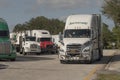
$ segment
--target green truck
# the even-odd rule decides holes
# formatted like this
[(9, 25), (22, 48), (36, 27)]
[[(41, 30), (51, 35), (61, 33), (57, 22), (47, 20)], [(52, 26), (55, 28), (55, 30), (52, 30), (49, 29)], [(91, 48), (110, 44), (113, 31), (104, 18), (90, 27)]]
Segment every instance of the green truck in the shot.
[(7, 59), (13, 61), (17, 60), (16, 59), (16, 51), (14, 47), (11, 43), (10, 38), (9, 29), (7, 23), (4, 19), (0, 18), (0, 60), (3, 59)]

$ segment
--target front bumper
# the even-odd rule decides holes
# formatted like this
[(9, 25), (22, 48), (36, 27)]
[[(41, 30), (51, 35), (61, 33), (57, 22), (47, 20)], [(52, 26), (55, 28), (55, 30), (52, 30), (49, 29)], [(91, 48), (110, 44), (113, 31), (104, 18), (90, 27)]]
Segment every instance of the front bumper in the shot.
[(25, 48), (25, 53), (40, 53), (42, 51), (39, 49), (35, 49)]
[(72, 54), (66, 53), (59, 53), (59, 59), (62, 60), (89, 60), (90, 58), (90, 53), (85, 54), (83, 53), (76, 53)]

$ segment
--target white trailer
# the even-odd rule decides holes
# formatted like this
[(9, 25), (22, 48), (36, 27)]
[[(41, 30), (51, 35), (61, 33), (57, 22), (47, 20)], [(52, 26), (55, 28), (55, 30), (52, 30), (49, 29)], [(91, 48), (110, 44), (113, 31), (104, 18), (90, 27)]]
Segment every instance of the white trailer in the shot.
[(101, 59), (103, 55), (102, 48), (101, 31), (101, 16), (98, 14), (93, 14), (91, 15), (72, 15), (68, 17), (66, 23), (65, 28), (63, 32), (63, 37), (61, 38), (62, 35), (58, 36), (60, 37), (60, 41), (61, 45), (59, 51), (59, 58), (61, 63), (65, 63), (69, 61), (84, 61), (86, 63), (91, 63), (95, 60), (99, 60)]
[(39, 37), (51, 38), (51, 35), (49, 31), (45, 30), (32, 30), (31, 33), (32, 31), (32, 36)]

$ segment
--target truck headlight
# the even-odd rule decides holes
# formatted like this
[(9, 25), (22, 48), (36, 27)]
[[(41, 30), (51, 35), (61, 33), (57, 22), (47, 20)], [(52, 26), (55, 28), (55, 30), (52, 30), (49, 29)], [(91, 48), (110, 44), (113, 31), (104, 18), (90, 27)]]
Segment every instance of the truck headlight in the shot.
[(71, 48), (67, 48), (67, 51), (71, 50), (69, 49)]
[(83, 58), (84, 57), (88, 57), (90, 54), (89, 55), (90, 51), (90, 46), (85, 47), (82, 51)]
[(90, 47), (88, 47), (90, 46), (86, 47), (81, 51), (84, 53), (88, 53), (90, 51)]

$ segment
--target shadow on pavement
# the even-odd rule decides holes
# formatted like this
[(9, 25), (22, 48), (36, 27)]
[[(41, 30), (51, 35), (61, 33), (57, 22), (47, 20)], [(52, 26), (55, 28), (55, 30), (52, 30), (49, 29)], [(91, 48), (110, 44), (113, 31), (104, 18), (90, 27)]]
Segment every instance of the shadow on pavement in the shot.
[[(119, 61), (120, 61), (120, 55), (116, 55), (114, 56), (103, 56), (103, 58), (99, 61), (93, 61), (90, 65), (102, 64), (106, 64), (110, 61), (115, 57), (117, 57), (114, 61), (113, 59), (114, 62)], [(84, 61), (69, 61), (71, 62), (67, 62), (67, 64), (88, 64), (89, 66), (89, 63), (87, 63)], [(119, 58), (118, 59), (118, 57), (119, 57)]]
[(6, 65), (0, 64), (0, 69), (4, 69), (8, 68), (8, 65)]
[(110, 60), (114, 57), (112, 56), (103, 56), (101, 60), (99, 61), (95, 61), (94, 64), (106, 64), (110, 61), (112, 61)]
[(56, 58), (52, 58), (41, 56), (17, 56), (15, 63), (16, 61), (19, 62), (31, 61), (35, 61), (48, 60), (54, 60)]
[(110, 61), (112, 62), (116, 62), (120, 61), (120, 54), (115, 54), (112, 60)]
[(105, 64), (111, 61), (111, 62), (115, 62), (120, 61), (120, 55), (118, 54), (113, 55), (115, 56), (103, 56), (103, 58), (99, 61), (93, 63), (98, 64)]

